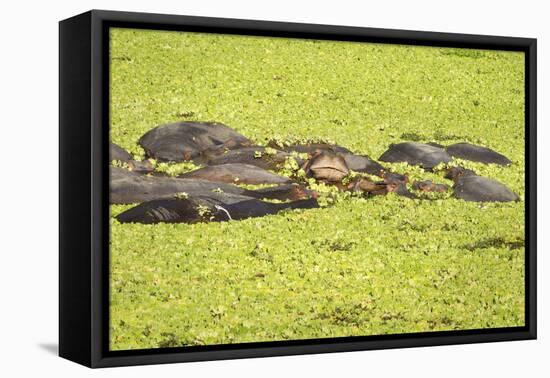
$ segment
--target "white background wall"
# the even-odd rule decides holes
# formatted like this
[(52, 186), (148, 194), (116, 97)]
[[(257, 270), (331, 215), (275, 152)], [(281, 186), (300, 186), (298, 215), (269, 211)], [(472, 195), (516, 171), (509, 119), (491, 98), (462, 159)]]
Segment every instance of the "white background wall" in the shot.
[[(169, 377), (174, 376), (239, 376), (248, 377), (309, 376), (440, 377), (501, 377), (542, 376), (550, 373), (549, 354), (548, 300), (543, 300), (549, 285), (548, 232), (548, 211), (546, 166), (550, 163), (546, 146), (550, 141), (547, 120), (549, 77), (550, 26), (545, 1), (460, 1), (380, 0), (375, 2), (272, 0), (267, 1), (221, 0), (165, 1), (161, 0), (85, 1), (6, 1), (2, 4), (0, 72), (0, 89), (2, 96), (0, 108), (0, 144), (4, 167), (1, 181), (0, 284), (0, 375), (7, 377), (46, 375), (65, 376)], [(93, 371), (56, 357), (57, 319), (58, 174), (57, 169), (58, 134), (58, 21), (93, 8), (329, 24), (532, 37), (539, 38), (538, 124), (539, 144), (539, 341), (532, 341), (301, 356), (110, 369)]]

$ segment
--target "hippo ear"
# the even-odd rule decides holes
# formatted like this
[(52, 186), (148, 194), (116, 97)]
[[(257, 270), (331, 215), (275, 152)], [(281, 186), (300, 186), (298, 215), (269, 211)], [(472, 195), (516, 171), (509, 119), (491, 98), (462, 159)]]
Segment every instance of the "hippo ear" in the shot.
[(311, 157), (307, 160), (305, 160), (300, 168), (301, 169), (307, 174), (310, 168), (312, 162), (312, 158)]

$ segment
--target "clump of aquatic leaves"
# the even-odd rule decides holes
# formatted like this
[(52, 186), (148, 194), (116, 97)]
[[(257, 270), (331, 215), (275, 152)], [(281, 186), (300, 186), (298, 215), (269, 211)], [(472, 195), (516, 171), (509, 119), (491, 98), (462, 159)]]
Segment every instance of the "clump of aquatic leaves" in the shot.
[(207, 219), (211, 217), (211, 211), (207, 206), (201, 205), (200, 204), (197, 206), (197, 210), (200, 217)]
[(201, 166), (191, 162), (170, 163), (166, 162), (155, 163), (157, 164), (154, 167), (155, 171), (167, 174), (167, 175), (175, 177), (184, 173), (190, 172), (200, 168)]
[(130, 166), (125, 162), (118, 160), (112, 160), (111, 163), (112, 166), (125, 169), (130, 169)]
[(189, 198), (189, 197), (188, 193), (184, 192), (180, 192), (178, 193), (177, 193), (173, 196), (177, 199), (184, 200)]
[(270, 147), (266, 147), (264, 151), (266, 155), (271, 156), (276, 155), (278, 151), (275, 149)]
[(296, 158), (297, 154), (293, 155), (286, 158), (284, 163), (282, 167), (276, 172), (283, 176), (298, 180), (304, 180), (306, 176), (305, 172), (300, 166)]
[(244, 189), (253, 190), (263, 189), (273, 187), (278, 186), (278, 184), (269, 184), (271, 183), (263, 184), (245, 184), (235, 183), (235, 184)]

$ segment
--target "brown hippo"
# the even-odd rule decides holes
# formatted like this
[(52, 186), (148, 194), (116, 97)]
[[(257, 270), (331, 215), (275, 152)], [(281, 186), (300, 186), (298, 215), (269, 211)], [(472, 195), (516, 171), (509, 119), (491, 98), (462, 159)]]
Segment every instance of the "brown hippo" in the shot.
[(180, 178), (193, 178), (211, 181), (238, 184), (283, 184), (291, 182), (289, 178), (275, 174), (254, 165), (235, 163), (229, 163), (227, 164), (215, 165), (202, 168), (189, 172), (183, 174), (178, 176)]
[(180, 162), (191, 160), (200, 155), (204, 151), (218, 147), (232, 149), (252, 144), (248, 139), (227, 126), (220, 123), (206, 122), (178, 122), (159, 126), (149, 131), (142, 136), (138, 143), (145, 149), (147, 155), (160, 161)]
[(268, 145), (272, 147), (280, 149), (287, 152), (307, 153), (313, 155), (318, 152), (330, 152), (341, 155), (345, 160), (346, 164), (349, 169), (357, 172), (373, 174), (374, 175), (380, 175), (384, 168), (383, 166), (366, 155), (358, 155), (353, 153), (347, 148), (337, 145), (326, 143), (321, 143), (293, 144), (286, 146), (282, 146), (274, 141), (270, 141)]
[(347, 185), (345, 189), (352, 191), (357, 192), (359, 191), (371, 195), (384, 195), (388, 193), (388, 184), (382, 181), (375, 182), (364, 178), (359, 178), (354, 180)]
[(510, 202), (519, 200), (518, 196), (503, 184), (493, 179), (479, 176), (473, 171), (459, 167), (453, 167), (448, 170), (445, 177), (453, 180), (454, 184), (453, 188), (455, 197), (466, 201), (483, 202)]
[(141, 223), (145, 224), (166, 223), (182, 223), (215, 222), (238, 220), (254, 217), (259, 217), (279, 212), (286, 209), (307, 209), (319, 207), (315, 198), (284, 203), (272, 203), (245, 196), (225, 193), (211, 193), (203, 196), (192, 196), (182, 199), (159, 199), (143, 203), (120, 214), (115, 218), (122, 223)]
[(426, 181), (417, 181), (413, 183), (412, 187), (416, 190), (423, 192), (437, 192), (442, 193), (447, 192), (449, 188), (447, 185), (434, 183), (435, 182), (428, 180), (424, 180)]
[(340, 181), (350, 173), (344, 158), (340, 155), (332, 152), (324, 151), (322, 152), (315, 152), (313, 156), (304, 164), (303, 169), (307, 176), (315, 178), (316, 180), (328, 182), (332, 183)]
[(389, 193), (393, 193), (409, 198), (414, 199), (419, 197), (409, 191), (407, 187), (406, 182), (402, 181), (391, 180), (377, 181), (372, 181), (366, 178), (359, 178), (352, 181), (347, 187), (348, 190), (355, 191), (360, 191), (368, 195), (385, 195)]

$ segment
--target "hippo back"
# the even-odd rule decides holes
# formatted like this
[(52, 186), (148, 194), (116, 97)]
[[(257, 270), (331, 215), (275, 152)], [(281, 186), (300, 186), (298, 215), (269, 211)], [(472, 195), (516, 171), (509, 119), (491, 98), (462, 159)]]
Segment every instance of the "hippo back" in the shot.
[(491, 149), (485, 147), (473, 145), (468, 143), (457, 143), (447, 147), (447, 152), (454, 157), (466, 160), (468, 160), (488, 164), (508, 165), (512, 163), (507, 157)]
[(390, 163), (405, 162), (411, 165), (417, 165), (430, 170), (440, 163), (447, 163), (451, 161), (451, 156), (443, 149), (427, 144), (415, 142), (406, 142), (404, 143), (394, 144), (381, 156), (379, 160)]
[(197, 156), (202, 152), (211, 148), (222, 145), (231, 141), (235, 142), (235, 146), (249, 143), (248, 139), (234, 130), (223, 124), (207, 122), (181, 122), (177, 123), (169, 124), (159, 126), (149, 131), (141, 137), (139, 143), (144, 149), (148, 156), (163, 161), (167, 161), (178, 162), (190, 160)]
[(455, 196), (466, 201), (483, 202), (507, 202), (516, 201), (519, 199), (517, 195), (504, 185), (496, 180), (479, 176), (472, 175), (459, 178), (454, 187)]

